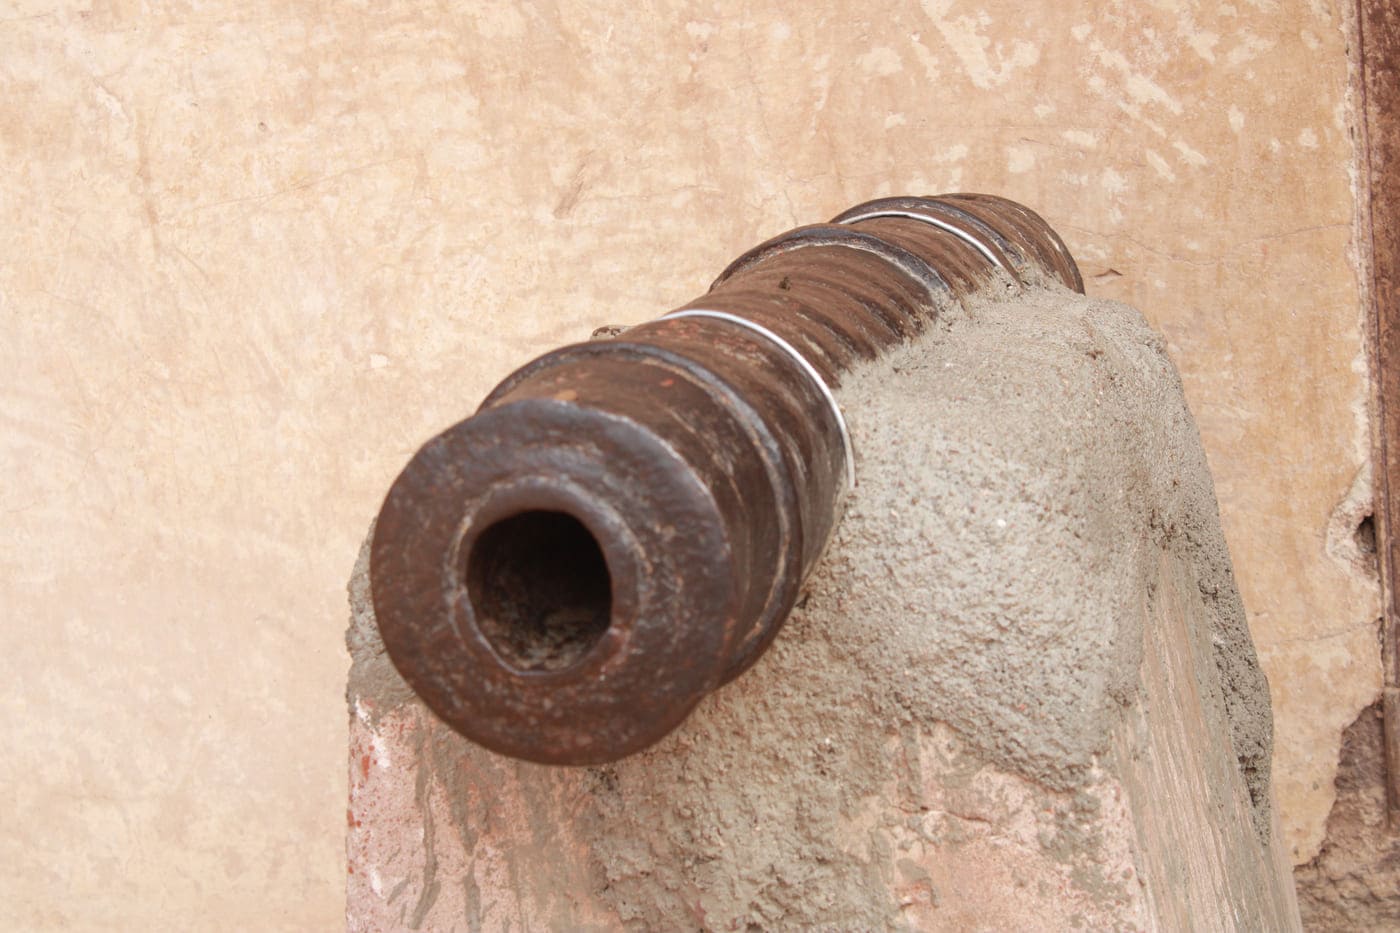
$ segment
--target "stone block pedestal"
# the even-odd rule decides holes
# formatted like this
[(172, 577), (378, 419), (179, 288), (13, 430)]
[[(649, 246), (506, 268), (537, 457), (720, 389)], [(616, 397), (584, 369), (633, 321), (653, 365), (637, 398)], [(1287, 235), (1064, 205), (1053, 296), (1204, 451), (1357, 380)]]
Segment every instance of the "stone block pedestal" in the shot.
[(348, 919), (350, 930), (662, 929), (1283, 930), (1299, 928), (1289, 869), (1275, 840), (1268, 771), (1272, 736), (1267, 690), (1244, 625), (1203, 454), (1175, 373), (1140, 316), (1124, 307), (1053, 291), (975, 304), (919, 343), (850, 377), (840, 390), (858, 450), (860, 484), (828, 554), (775, 646), (754, 669), (706, 700), (678, 730), (650, 750), (602, 768), (545, 768), (485, 753), (442, 726), (403, 685), (378, 644), (363, 557), (353, 579)]

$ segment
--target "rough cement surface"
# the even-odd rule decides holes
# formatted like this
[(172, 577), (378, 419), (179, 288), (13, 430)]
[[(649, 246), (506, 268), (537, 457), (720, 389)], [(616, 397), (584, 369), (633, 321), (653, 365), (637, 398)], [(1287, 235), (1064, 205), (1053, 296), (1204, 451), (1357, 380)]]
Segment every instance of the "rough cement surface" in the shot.
[(861, 594), (860, 614), (879, 619), (925, 619), (929, 623), (900, 632), (896, 644), (879, 628), (840, 631), (842, 609), (836, 608), (832, 635), (864, 645), (869, 677), (894, 685), (924, 717), (948, 722), (993, 760), (1057, 789), (1072, 786), (1106, 745), (1112, 713), (1131, 699), (1143, 643), (1133, 602), (1151, 583), (1161, 550), (1174, 549), (1193, 567), (1208, 602), (1221, 686), (1218, 726), (1229, 730), (1257, 810), (1261, 835), (1267, 833), (1272, 721), (1268, 698), (1233, 579), (1207, 464), (1173, 366), (1139, 313), (1123, 305), (1042, 288), (1010, 303), (984, 299), (946, 318), (941, 332), (860, 373), (841, 389), (859, 453), (861, 488), (841, 526), (833, 558), (811, 583), (823, 606), (838, 606)]
[[(1245, 628), (1199, 439), (1160, 343), (1135, 310), (1058, 291), (1036, 290), (1011, 303), (988, 297), (946, 317), (928, 337), (850, 376), (840, 390), (858, 453), (859, 484), (827, 555), (781, 636), (759, 666), (703, 703), (682, 727), (649, 751), (604, 768), (551, 770), (500, 759), (464, 743), (417, 708), (383, 653), (372, 624), (363, 557), (353, 585), (351, 704), (361, 721), (411, 735), (422, 768), (414, 801), (428, 829), (426, 868), (402, 916), (421, 922), (442, 896), (472, 906), (480, 869), (445, 879), (442, 828), (433, 831), (430, 798), (445, 788), (461, 864), (476, 866), (490, 829), (471, 816), (474, 807), (529, 823), (513, 838), (510, 883), (515, 890), (590, 892), (534, 918), (541, 923), (611, 916), (639, 929), (667, 927), (685, 918), (712, 929), (831, 926), (875, 929), (908, 924), (917, 900), (936, 913), (939, 903), (976, 911), (982, 899), (957, 879), (957, 853), (986, 843), (985, 826), (1013, 826), (1021, 868), (998, 882), (1036, 903), (1071, 905), (1048, 926), (1145, 927), (1132, 842), (1107, 815), (1126, 806), (1103, 763), (1116, 730), (1136, 703), (1145, 621), (1162, 580), (1204, 606), (1215, 668), (1198, 677), (1206, 735), (1228, 736), (1253, 805), (1252, 846), (1268, 838), (1270, 722), (1267, 688)], [(952, 854), (938, 878), (912, 853), (929, 845)], [(362, 756), (366, 781), (382, 756), (377, 746)], [(1036, 913), (1002, 918), (1013, 927)]]
[(1326, 836), (1320, 855), (1294, 871), (1305, 929), (1312, 931), (1400, 930), (1400, 833), (1387, 830), (1385, 804), (1385, 773), (1380, 706), (1380, 702), (1365, 709), (1344, 733), (1341, 758), (1336, 785), (1337, 800), (1328, 819)]

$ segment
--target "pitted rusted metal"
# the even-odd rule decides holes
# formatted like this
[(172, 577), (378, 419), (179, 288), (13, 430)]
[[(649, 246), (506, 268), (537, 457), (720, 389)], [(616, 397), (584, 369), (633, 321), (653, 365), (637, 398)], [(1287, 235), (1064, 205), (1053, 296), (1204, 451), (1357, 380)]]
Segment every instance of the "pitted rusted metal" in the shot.
[(978, 194), (955, 194), (939, 198), (945, 203), (950, 203), (981, 219), (990, 227), (1003, 232), (1006, 237), (1023, 255), (1028, 268), (1035, 266), (1046, 269), (1066, 287), (1074, 291), (1083, 293), (1083, 281), (1077, 265), (1060, 237), (1041, 216), (1019, 203), (992, 195)]
[(972, 214), (950, 202), (926, 198), (900, 197), (880, 199), (859, 205), (839, 215), (832, 222), (853, 225), (863, 221), (880, 218), (899, 217), (911, 218), (947, 231), (963, 241), (985, 257), (993, 265), (1005, 271), (1020, 285), (1022, 272), (1028, 270), (1028, 261), (1005, 236)]
[(608, 339), (564, 347), (528, 363), (501, 383), (472, 416), (425, 444), (395, 481), (381, 510), (371, 548), (372, 596), (385, 647), (400, 672), (437, 715), (465, 736), (501, 753), (550, 764), (607, 762), (644, 748), (674, 728), (702, 697), (748, 668), (775, 637), (834, 528), (851, 471), (844, 422), (829, 393), (843, 373), (922, 332), (947, 306), (1000, 277), (1010, 288), (1048, 275), (1082, 290), (1073, 260), (1043, 219), (1012, 202), (975, 194), (941, 198), (888, 198), (859, 205), (825, 225), (796, 228), (749, 251), (725, 269), (706, 294), (672, 313)]

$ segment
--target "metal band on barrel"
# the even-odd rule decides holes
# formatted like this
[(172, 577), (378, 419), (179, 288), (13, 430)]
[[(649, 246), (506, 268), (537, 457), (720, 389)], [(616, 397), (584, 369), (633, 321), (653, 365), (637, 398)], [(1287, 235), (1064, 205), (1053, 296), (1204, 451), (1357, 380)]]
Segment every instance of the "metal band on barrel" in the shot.
[(840, 433), (845, 459), (848, 491), (854, 490), (856, 484), (854, 448), (845, 418), (832, 390), (814, 367), (801, 352), (788, 341), (773, 331), (755, 322), (727, 312), (698, 309), (686, 309), (665, 315), (669, 320), (688, 317), (715, 319), (745, 328), (761, 336), (781, 350), (793, 360), (812, 382), (829, 405)]
[(915, 220), (928, 224), (951, 234), (974, 248), (991, 263), (1015, 278), (1014, 271), (1007, 268), (1000, 258), (977, 239), (954, 225), (933, 217), (911, 211), (891, 210), (880, 210), (845, 219), (841, 223), (849, 225), (860, 221), (888, 217), (895, 217)]

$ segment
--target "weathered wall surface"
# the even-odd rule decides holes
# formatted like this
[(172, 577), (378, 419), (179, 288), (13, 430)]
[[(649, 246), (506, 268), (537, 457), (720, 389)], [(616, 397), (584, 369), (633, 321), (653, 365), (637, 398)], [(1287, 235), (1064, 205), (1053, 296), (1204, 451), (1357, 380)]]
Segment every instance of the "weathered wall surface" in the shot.
[(1375, 585), (1347, 561), (1348, 528), (1325, 532), (1362, 466), (1366, 441), (1356, 283), (1347, 253), (1352, 229), (1345, 28), (1338, 3), (1087, 2), (561, 3), (327, 5), (295, 2), (51, 5), (20, 1), (0, 13), (0, 442), (3, 602), (0, 656), (9, 744), (0, 771), (13, 814), (1, 841), (0, 912), (12, 926), (303, 928), (336, 923), (343, 898), (343, 582), (368, 516), (414, 446), (468, 410), (513, 364), (602, 323), (636, 321), (696, 294), (733, 254), (776, 231), (884, 193), (986, 189), (1036, 206), (1069, 240), (1094, 293), (1135, 303), (1166, 336), (1204, 434), (1252, 627), (1275, 695), (1279, 808), (1295, 860), (1312, 858), (1330, 806), (1340, 732), (1376, 694)]
[(1338, 799), (1328, 818), (1327, 837), (1318, 856), (1296, 870), (1297, 894), (1308, 931), (1340, 933), (1353, 930), (1383, 930), (1400, 928), (1400, 837), (1387, 827), (1385, 792), (1385, 769), (1381, 713), (1378, 703), (1364, 710), (1345, 732), (1337, 781)]

